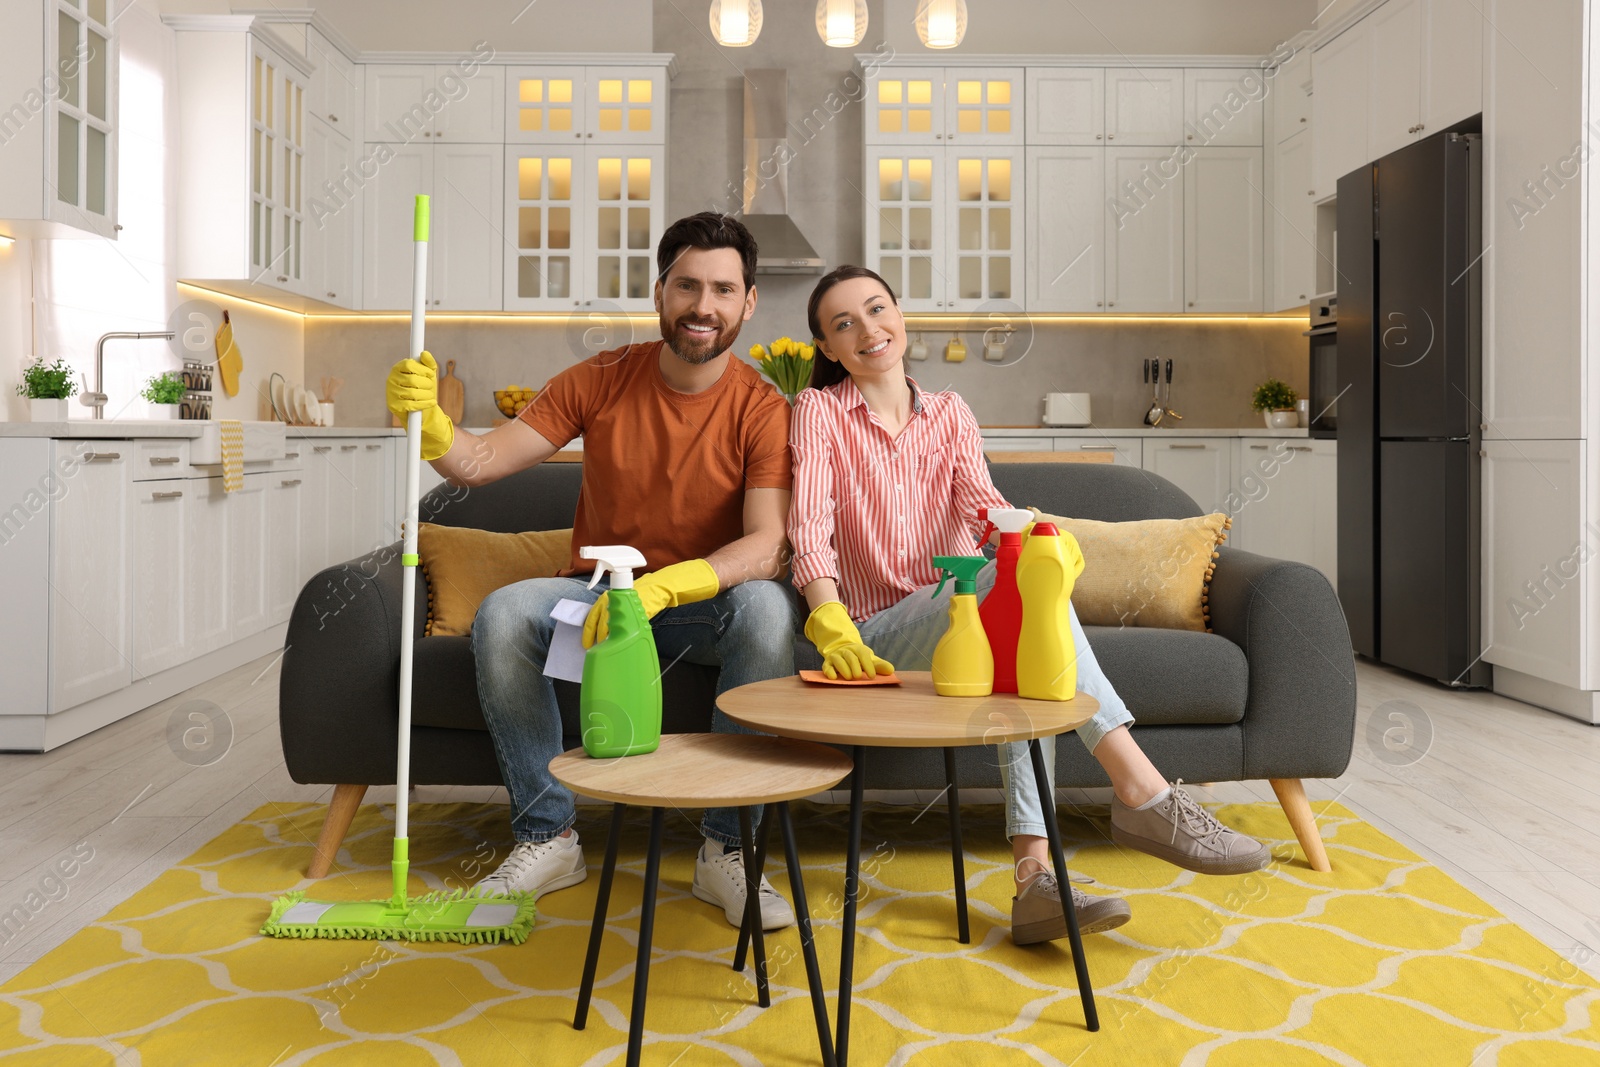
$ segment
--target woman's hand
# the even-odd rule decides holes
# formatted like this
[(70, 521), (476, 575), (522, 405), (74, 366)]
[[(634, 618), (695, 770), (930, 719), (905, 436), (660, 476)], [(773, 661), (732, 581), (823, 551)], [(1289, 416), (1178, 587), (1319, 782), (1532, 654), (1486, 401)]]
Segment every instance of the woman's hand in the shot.
[(836, 600), (821, 604), (810, 614), (805, 627), (805, 634), (823, 655), (823, 674), (830, 679), (854, 680), (893, 673), (893, 665), (875, 654), (863, 641), (859, 632), (842, 603)]

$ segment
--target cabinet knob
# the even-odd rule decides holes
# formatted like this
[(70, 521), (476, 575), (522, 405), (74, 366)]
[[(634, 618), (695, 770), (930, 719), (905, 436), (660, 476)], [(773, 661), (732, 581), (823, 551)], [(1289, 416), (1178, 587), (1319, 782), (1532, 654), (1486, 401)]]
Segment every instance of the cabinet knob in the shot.
[(1299, 294), (1298, 298), (1302, 300), (1308, 299), (1307, 298), (1306, 294)]
[(1099, 140), (1103, 139), (1104, 134), (1096, 134), (1096, 139)]
[(283, 275), (276, 276), (279, 283), (285, 283), (289, 280), (287, 276)]
[(330, 113), (329, 118), (330, 122), (337, 123), (339, 120), (337, 116)]
[(1114, 134), (1108, 134), (1110, 133), (1106, 134), (1106, 139), (1109, 140), (1114, 139)]
[(1115, 302), (1113, 301), (1109, 301), (1107, 305), (1108, 306), (1113, 307), (1115, 306)]
[(582, 139), (582, 133), (576, 131), (574, 135), (576, 139)]
[(1191, 308), (1195, 306), (1195, 302), (1193, 301), (1189, 301), (1187, 305)]
[(120, 224), (114, 224), (113, 229), (119, 232), (123, 230), (123, 226)]
[(1315, 189), (1311, 189), (1307, 191), (1307, 196), (1315, 196)]
[(1193, 134), (1189, 134), (1185, 136), (1187, 140), (1193, 140)]
[(593, 134), (592, 132), (589, 132), (584, 135), (589, 138), (592, 138)]
[(1303, 124), (1308, 121), (1307, 117), (1303, 116), (1299, 118), (1299, 122)]
[(332, 291), (328, 291), (326, 295), (330, 298), (336, 298), (338, 294)]
[(1102, 301), (1096, 301), (1095, 306), (1098, 307), (1104, 306)]

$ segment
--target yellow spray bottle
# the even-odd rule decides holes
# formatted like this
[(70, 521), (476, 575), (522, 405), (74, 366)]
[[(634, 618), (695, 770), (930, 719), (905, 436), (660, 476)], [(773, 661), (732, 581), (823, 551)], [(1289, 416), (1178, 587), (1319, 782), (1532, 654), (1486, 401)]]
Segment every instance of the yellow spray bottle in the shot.
[(976, 575), (988, 561), (983, 556), (938, 556), (932, 561), (943, 573), (933, 596), (938, 596), (946, 581), (952, 577), (956, 580), (955, 594), (950, 602), (948, 627), (936, 646), (932, 660), (932, 673), (936, 693), (945, 696), (986, 696), (992, 692), (994, 677), (994, 658), (979, 613), (976, 595)]

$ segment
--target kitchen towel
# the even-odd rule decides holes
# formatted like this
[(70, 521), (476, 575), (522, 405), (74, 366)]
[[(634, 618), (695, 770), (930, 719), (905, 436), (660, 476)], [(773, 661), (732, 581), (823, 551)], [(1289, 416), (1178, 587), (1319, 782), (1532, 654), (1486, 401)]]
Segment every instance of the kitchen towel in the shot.
[(242, 422), (238, 420), (220, 420), (220, 435), (223, 472), (223, 486), (225, 493), (232, 493), (243, 488), (243, 459), (244, 447)]

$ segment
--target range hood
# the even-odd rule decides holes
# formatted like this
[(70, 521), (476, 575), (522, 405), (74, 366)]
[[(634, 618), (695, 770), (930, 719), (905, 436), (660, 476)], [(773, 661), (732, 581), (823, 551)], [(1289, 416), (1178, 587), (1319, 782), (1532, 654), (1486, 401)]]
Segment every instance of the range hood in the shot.
[(787, 162), (794, 154), (788, 143), (787, 98), (787, 72), (782, 69), (747, 69), (744, 73), (744, 177), (743, 222), (758, 244), (757, 274), (821, 274), (826, 265), (789, 216), (787, 198)]

